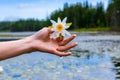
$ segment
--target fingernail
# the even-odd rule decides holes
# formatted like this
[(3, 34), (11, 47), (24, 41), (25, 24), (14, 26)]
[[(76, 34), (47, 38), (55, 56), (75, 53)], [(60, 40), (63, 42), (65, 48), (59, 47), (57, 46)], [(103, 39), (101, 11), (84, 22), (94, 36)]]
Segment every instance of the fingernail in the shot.
[(76, 37), (76, 34), (74, 34), (72, 35)]
[(78, 42), (75, 42), (76, 45), (78, 45)]
[(68, 51), (69, 55), (73, 54), (70, 52), (69, 52)]

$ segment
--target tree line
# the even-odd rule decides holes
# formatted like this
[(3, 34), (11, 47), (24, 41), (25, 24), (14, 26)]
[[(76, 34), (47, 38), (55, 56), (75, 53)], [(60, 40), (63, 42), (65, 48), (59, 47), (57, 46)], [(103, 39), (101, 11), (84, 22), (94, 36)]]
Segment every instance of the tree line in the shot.
[(29, 19), (25, 20), (23, 19), (16, 21), (6, 21), (0, 22), (0, 31), (35, 31), (40, 29), (44, 27), (50, 26), (51, 25), (50, 20), (50, 19), (57, 20), (57, 19), (59, 16), (62, 20), (64, 17), (68, 17), (68, 18), (67, 22), (71, 22), (73, 23), (71, 27), (70, 28), (71, 30), (76, 29), (87, 28), (85, 29), (90, 28), (99, 28), (104, 27), (102, 28), (108, 27), (112, 30), (120, 30), (120, 0), (109, 0), (109, 4), (107, 9), (105, 11), (104, 6), (104, 5), (101, 1), (99, 4), (98, 2), (96, 7), (94, 7), (86, 1), (86, 2), (83, 3), (85, 4), (78, 3), (71, 5), (70, 5), (67, 3), (64, 4), (64, 8), (63, 9), (59, 9), (53, 12), (50, 16), (46, 18), (46, 20)]

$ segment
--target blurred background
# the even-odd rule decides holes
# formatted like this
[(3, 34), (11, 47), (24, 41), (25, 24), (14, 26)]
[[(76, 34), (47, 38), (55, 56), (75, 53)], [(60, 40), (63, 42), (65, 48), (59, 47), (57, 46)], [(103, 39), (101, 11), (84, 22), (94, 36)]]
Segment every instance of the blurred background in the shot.
[(67, 23), (68, 22), (72, 22), (73, 24), (70, 28), (70, 30), (77, 31), (119, 31), (120, 29), (120, 0), (59, 0), (51, 0), (53, 1), (45, 0), (10, 0), (12, 1), (6, 0), (0, 0), (0, 31), (3, 32), (8, 31), (6, 32), (32, 31), (36, 31), (44, 27), (49, 26), (51, 25), (50, 20), (50, 19), (57, 20), (57, 19), (59, 16), (62, 20), (64, 17), (68, 17)]
[(71, 33), (74, 33), (78, 36), (72, 41), (74, 42), (78, 42), (78, 46), (74, 48), (70, 49), (70, 50), (73, 54), (70, 56), (64, 57), (60, 57), (55, 55), (49, 54), (47, 54), (43, 52), (35, 52), (28, 54), (21, 55), (16, 57), (1, 61), (0, 62), (0, 66), (2, 66), (4, 70), (0, 75), (0, 80), (55, 80), (120, 80), (120, 0), (0, 0), (0, 41), (6, 41), (19, 39), (33, 34), (34, 33), (44, 27), (50, 26), (52, 25), (50, 21), (51, 19), (56, 21), (59, 16), (62, 20), (64, 17), (68, 17), (67, 22), (72, 22), (72, 26), (69, 29)]

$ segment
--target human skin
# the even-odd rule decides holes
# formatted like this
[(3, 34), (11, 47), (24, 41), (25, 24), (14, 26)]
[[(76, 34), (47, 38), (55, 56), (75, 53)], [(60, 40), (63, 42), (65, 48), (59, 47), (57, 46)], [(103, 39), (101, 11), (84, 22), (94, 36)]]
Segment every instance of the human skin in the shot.
[(76, 36), (75, 34), (72, 35), (68, 38), (62, 41), (58, 41), (58, 39), (56, 38), (50, 38), (50, 34), (54, 33), (52, 32), (50, 28), (44, 28), (40, 30), (34, 34), (25, 38), (19, 40), (9, 41), (4, 42), (0, 42), (0, 60), (3, 60), (17, 56), (31, 52), (38, 51), (45, 52), (53, 54), (60, 56), (67, 56), (71, 55), (71, 52), (65, 52), (65, 51), (70, 49), (78, 45), (77, 44), (76, 42), (69, 44), (68, 43), (73, 40)]

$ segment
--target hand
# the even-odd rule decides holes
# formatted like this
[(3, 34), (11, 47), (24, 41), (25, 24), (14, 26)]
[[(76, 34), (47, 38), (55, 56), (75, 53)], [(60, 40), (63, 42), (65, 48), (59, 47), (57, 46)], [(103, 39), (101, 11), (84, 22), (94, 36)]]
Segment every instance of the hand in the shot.
[(65, 40), (59, 42), (59, 40), (58, 42), (56, 37), (56, 39), (52, 38), (50, 38), (50, 34), (54, 32), (50, 30), (52, 29), (46, 28), (44, 28), (42, 29), (33, 35), (31, 36), (32, 40), (33, 50), (36, 51), (41, 51), (46, 52), (60, 56), (66, 56), (71, 55), (71, 52), (62, 52), (68, 50), (78, 45), (77, 44), (76, 42), (71, 44), (67, 44), (77, 36), (74, 34), (70, 36), (70, 37)]

